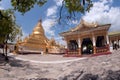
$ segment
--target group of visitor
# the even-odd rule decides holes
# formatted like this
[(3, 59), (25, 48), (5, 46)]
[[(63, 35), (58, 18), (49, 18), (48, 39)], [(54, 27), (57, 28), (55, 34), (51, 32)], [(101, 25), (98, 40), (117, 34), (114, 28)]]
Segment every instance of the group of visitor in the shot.
[(120, 48), (119, 42), (118, 44), (115, 40), (113, 43), (113, 50), (118, 50), (116, 49)]

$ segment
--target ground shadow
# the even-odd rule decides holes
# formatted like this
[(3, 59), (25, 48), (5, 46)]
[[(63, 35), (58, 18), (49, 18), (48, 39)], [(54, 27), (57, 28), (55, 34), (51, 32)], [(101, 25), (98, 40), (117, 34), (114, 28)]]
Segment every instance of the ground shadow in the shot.
[(0, 55), (0, 66), (6, 66), (4, 65), (8, 64), (12, 67), (24, 67), (29, 65), (27, 62), (27, 61), (18, 60), (13, 57), (8, 56), (8, 59), (10, 60), (6, 61), (5, 58), (6, 57), (1, 54)]

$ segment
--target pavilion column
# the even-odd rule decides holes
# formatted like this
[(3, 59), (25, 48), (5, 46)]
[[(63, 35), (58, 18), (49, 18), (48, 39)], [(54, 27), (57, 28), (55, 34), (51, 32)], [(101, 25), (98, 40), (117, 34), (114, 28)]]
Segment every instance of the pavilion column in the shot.
[(106, 34), (106, 38), (107, 44), (106, 46), (108, 47), (108, 51), (110, 51), (110, 48), (109, 43), (110, 45), (108, 34)]
[(68, 40), (64, 40), (66, 41), (66, 49), (65, 54), (68, 54), (69, 47), (68, 46), (68, 42), (69, 44)]
[(69, 42), (70, 41), (66, 40), (67, 46), (66, 47), (68, 51), (69, 49)]
[(94, 35), (92, 36), (93, 44), (93, 52), (94, 50), (93, 54), (96, 54), (96, 40)]
[(68, 41), (66, 39), (66, 47), (68, 50)]
[(79, 54), (80, 56), (81, 54), (81, 40), (82, 39), (78, 38), (78, 44), (79, 50), (78, 48)]
[(118, 40), (118, 45), (120, 49), (120, 40)]
[(119, 40), (117, 38), (117, 48), (119, 48)]

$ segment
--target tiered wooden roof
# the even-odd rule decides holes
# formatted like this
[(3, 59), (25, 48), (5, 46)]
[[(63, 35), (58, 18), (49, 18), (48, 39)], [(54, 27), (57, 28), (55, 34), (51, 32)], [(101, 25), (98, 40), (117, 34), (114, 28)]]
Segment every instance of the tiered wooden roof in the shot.
[(79, 24), (74, 28), (73, 28), (68, 31), (60, 33), (61, 36), (64, 36), (76, 34), (90, 33), (96, 31), (98, 31), (102, 30), (103, 32), (103, 30), (107, 31), (109, 28), (111, 24), (99, 25), (96, 23), (90, 23), (86, 22), (83, 20), (81, 20), (80, 24)]

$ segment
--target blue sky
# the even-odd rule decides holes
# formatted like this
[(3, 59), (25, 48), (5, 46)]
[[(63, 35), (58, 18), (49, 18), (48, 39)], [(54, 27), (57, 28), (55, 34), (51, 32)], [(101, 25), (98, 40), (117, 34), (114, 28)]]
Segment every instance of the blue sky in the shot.
[[(62, 24), (58, 24), (57, 21), (59, 16), (59, 11), (61, 4), (62, 0), (48, 0), (48, 1), (44, 6), (40, 7), (36, 5), (35, 6), (35, 7), (28, 12), (23, 15), (20, 14), (22, 13), (16, 12), (15, 12), (17, 23), (21, 26), (23, 31), (24, 37), (32, 33), (33, 28), (34, 28), (37, 23), (39, 19), (42, 19), (42, 24), (45, 31), (46, 36), (49, 38), (51, 38), (53, 35), (55, 39), (61, 43), (64, 43), (59, 35), (59, 33), (67, 30), (71, 28), (71, 27), (75, 27), (75, 25), (79, 24), (81, 17), (85, 20), (89, 22), (97, 22), (99, 24), (104, 24), (111, 23), (112, 25), (109, 31), (120, 31), (120, 21), (119, 23), (120, 15), (120, 0), (93, 0), (94, 5), (90, 12), (89, 13), (87, 12), (83, 15), (80, 14), (76, 15), (76, 20), (67, 21), (67, 22), (62, 19), (63, 20)], [(10, 0), (2, 0), (2, 2), (0, 2), (0, 9), (7, 9), (11, 7), (10, 2)], [(62, 12), (65, 14), (68, 12), (65, 10)]]

